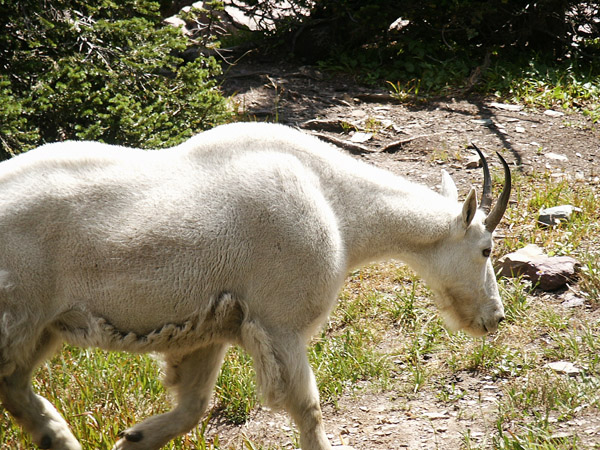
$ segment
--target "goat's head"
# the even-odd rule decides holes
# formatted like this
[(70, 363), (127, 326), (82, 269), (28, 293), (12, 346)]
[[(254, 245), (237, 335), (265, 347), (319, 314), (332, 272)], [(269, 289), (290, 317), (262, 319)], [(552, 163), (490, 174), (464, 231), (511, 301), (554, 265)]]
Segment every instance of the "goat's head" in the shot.
[(481, 203), (477, 205), (476, 190), (472, 188), (462, 206), (458, 202), (458, 195), (456, 185), (444, 170), (442, 182), (442, 194), (458, 206), (457, 212), (453, 219), (447, 237), (434, 245), (427, 254), (429, 259), (426, 280), (434, 292), (440, 312), (448, 327), (454, 330), (462, 329), (472, 335), (479, 336), (496, 331), (499, 324), (504, 318), (504, 309), (502, 305), (490, 256), (493, 248), (492, 234), (505, 212), (509, 199), (511, 188), (511, 177), (510, 170), (505, 160), (498, 154), (504, 168), (505, 180), (504, 186), (498, 201), (492, 210), (491, 181), (487, 161), (478, 148), (474, 146), (481, 158), (484, 172), (484, 183)]

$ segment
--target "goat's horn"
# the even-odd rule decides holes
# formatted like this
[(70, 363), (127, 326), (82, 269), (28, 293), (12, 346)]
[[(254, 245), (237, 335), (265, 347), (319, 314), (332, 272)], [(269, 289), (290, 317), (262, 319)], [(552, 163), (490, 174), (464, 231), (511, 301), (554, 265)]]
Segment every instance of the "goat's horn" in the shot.
[(503, 189), (497, 202), (493, 209), (486, 218), (484, 223), (487, 230), (493, 232), (497, 226), (506, 210), (509, 201), (511, 190), (511, 174), (510, 169), (504, 158), (497, 152), (496, 152), (502, 163), (504, 170), (505, 180)]
[(480, 205), (480, 209), (481, 209), (487, 214), (489, 213), (491, 208), (492, 202), (492, 192), (491, 179), (488, 165), (485, 157), (478, 147), (475, 144), (471, 143), (471, 146), (476, 150), (479, 155), (481, 159), (483, 168), (484, 176), (484, 180), (483, 191)]

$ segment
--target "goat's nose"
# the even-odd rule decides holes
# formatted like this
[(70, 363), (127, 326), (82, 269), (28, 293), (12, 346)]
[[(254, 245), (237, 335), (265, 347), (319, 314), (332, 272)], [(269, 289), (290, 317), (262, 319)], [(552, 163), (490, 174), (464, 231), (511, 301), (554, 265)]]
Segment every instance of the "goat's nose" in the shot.
[(497, 331), (500, 323), (505, 319), (504, 311), (494, 311), (496, 312), (489, 316), (484, 326), (487, 333), (493, 333)]

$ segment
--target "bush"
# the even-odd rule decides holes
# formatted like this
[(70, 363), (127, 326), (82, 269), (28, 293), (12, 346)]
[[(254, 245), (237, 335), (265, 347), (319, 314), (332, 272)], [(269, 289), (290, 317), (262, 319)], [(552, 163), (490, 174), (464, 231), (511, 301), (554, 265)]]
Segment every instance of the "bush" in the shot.
[[(456, 46), (496, 50), (503, 48), (530, 49), (537, 52), (553, 52), (558, 58), (573, 53), (598, 56), (598, 37), (600, 33), (600, 23), (597, 19), (600, 9), (599, 1), (561, 0), (494, 0), (490, 1), (470, 0), (408, 0), (404, 1), (370, 0), (290, 0), (285, 8), (279, 0), (239, 0), (235, 2), (251, 13), (271, 17), (266, 23), (276, 22), (276, 27), (264, 28), (267, 33), (287, 33), (294, 47), (300, 39), (311, 41), (313, 47), (319, 46), (330, 55), (353, 49), (388, 46), (404, 46), (411, 42), (419, 42), (451, 49)], [(390, 28), (391, 24), (399, 18), (405, 19), (403, 26)]]
[(0, 26), (4, 31), (0, 36), (0, 129), (1, 157), (21, 152), (43, 143), (71, 139), (87, 139), (147, 148), (172, 146), (198, 131), (224, 121), (229, 115), (225, 101), (213, 78), (220, 73), (220, 67), (213, 58), (202, 57), (185, 64), (178, 55), (186, 49), (187, 41), (178, 29), (160, 24), (159, 3), (148, 0), (103, 0), (92, 2), (81, 0), (23, 1), (0, 0)]
[[(410, 90), (425, 92), (446, 85), (461, 85), (471, 88), (479, 73), (499, 61), (513, 62), (525, 68), (532, 58), (551, 63), (556, 63), (597, 73), (600, 54), (600, 23), (597, 19), (600, 9), (600, 2), (573, 0), (491, 0), (410, 0), (400, 1), (376, 0), (291, 0), (288, 15), (282, 15), (281, 1), (276, 0), (244, 0), (246, 10), (270, 16), (275, 25), (262, 31), (275, 39), (271, 42), (284, 46), (285, 54), (292, 54), (309, 62), (323, 61), (326, 67), (359, 72), (363, 79), (380, 82), (382, 78), (411, 83)], [(400, 17), (396, 27), (389, 27)]]

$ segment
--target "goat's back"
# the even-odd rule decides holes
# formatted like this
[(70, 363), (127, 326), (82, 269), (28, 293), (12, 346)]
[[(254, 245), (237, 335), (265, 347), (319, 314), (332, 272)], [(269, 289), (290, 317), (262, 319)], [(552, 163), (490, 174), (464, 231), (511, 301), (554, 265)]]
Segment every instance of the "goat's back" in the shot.
[(302, 161), (303, 151), (286, 148), (300, 133), (280, 137), (286, 128), (230, 126), (202, 134), (175, 148), (152, 151), (124, 148), (89, 142), (69, 142), (47, 145), (0, 164), (0, 306), (18, 316), (18, 310), (38, 311), (40, 322), (51, 322), (66, 311), (79, 310), (108, 320), (116, 329), (144, 334), (169, 323), (178, 323), (202, 309), (216, 294), (231, 292), (244, 301), (247, 313), (276, 321), (284, 317), (303, 330), (330, 306), (322, 306), (323, 311), (308, 311), (297, 299), (333, 293), (344, 269), (341, 243), (335, 215), (322, 192), (318, 175)]

